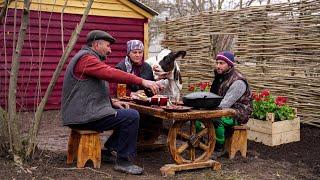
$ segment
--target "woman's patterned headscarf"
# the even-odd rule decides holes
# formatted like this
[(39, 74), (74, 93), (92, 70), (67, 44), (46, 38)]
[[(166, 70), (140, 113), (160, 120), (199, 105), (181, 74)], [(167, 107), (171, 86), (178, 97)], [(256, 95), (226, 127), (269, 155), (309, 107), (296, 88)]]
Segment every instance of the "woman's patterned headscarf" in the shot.
[(144, 46), (142, 42), (139, 40), (131, 40), (127, 42), (127, 54), (131, 53), (130, 52), (130, 51), (135, 50), (142, 50), (142, 51), (144, 50)]
[(133, 50), (144, 50), (144, 46), (142, 42), (139, 40), (131, 40), (127, 42), (127, 56), (125, 58), (125, 65), (128, 73), (130, 73), (134, 74), (138, 76), (140, 76), (140, 72), (141, 72), (140, 68), (141, 66), (144, 62), (143, 58), (141, 62), (142, 63), (137, 64), (133, 64), (129, 57), (129, 53)]

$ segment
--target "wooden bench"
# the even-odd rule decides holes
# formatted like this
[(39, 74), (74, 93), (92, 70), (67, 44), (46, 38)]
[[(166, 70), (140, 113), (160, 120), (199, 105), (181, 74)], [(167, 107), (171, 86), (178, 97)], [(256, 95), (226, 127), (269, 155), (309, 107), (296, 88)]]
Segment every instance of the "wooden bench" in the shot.
[(100, 133), (95, 131), (87, 130), (78, 130), (72, 129), (71, 133), (69, 137), (67, 155), (67, 164), (72, 164), (75, 157), (76, 159), (77, 157), (77, 168), (83, 168), (89, 159), (93, 162), (94, 168), (100, 168), (101, 162), (101, 150), (100, 137)]
[(245, 126), (234, 126), (232, 129), (232, 131), (231, 136), (227, 137), (225, 145), (225, 147), (229, 155), (229, 159), (233, 159), (238, 151), (240, 151), (242, 157), (246, 157), (247, 149), (247, 129), (249, 129)]

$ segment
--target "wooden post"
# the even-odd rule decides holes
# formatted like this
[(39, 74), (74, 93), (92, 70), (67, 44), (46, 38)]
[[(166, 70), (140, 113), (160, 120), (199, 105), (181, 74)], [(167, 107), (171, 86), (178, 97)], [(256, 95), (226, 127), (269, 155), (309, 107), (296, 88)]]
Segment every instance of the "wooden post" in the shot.
[(275, 116), (275, 114), (273, 113), (267, 113), (266, 116), (266, 120), (272, 122), (274, 122)]
[(149, 48), (149, 26), (148, 22), (149, 24), (149, 20), (148, 18), (147, 22), (144, 23), (144, 59), (147, 59), (148, 58)]
[(209, 160), (204, 162), (191, 163), (178, 165), (176, 164), (167, 164), (160, 168), (161, 174), (166, 177), (166, 176), (170, 176), (175, 175), (175, 172), (179, 171), (195, 169), (210, 167), (212, 167), (212, 170), (219, 171), (217, 170), (221, 170), (221, 163), (218, 162), (213, 160)]

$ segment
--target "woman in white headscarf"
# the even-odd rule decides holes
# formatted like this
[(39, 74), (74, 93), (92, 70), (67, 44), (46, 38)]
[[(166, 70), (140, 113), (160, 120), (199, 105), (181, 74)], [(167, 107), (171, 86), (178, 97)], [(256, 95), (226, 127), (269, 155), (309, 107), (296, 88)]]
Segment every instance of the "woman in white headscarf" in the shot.
[[(151, 80), (154, 81), (154, 79), (153, 72), (151, 67), (148, 63), (144, 62), (143, 56), (144, 52), (144, 47), (143, 43), (139, 40), (131, 40), (127, 42), (127, 54), (124, 60), (120, 62), (116, 65), (116, 68), (126, 72), (134, 74), (137, 76), (147, 80)], [(144, 88), (136, 85), (128, 85), (128, 89), (132, 92), (135, 92), (141, 89), (143, 89)]]

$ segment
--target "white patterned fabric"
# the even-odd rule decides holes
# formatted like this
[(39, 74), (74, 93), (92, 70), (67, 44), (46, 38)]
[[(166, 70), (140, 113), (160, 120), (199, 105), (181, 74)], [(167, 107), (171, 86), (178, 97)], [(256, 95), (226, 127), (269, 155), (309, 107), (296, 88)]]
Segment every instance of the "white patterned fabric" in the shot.
[(127, 54), (131, 53), (130, 52), (130, 51), (135, 50), (142, 50), (142, 51), (144, 50), (144, 46), (142, 42), (139, 40), (131, 40), (127, 42)]

